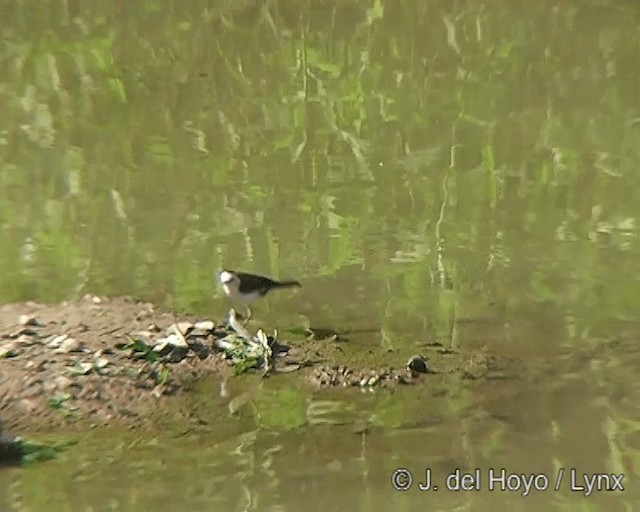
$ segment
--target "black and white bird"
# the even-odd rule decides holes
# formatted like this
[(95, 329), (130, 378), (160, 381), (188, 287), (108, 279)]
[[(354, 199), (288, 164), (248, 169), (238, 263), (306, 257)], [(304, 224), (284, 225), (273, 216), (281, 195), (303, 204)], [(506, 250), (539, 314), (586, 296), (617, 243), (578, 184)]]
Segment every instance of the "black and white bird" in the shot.
[(253, 316), (249, 305), (258, 299), (264, 296), (273, 289), (284, 288), (301, 287), (301, 283), (296, 280), (277, 281), (265, 276), (227, 270), (222, 270), (219, 274), (219, 279), (225, 293), (230, 300), (242, 304), (246, 309), (247, 313), (246, 322)]

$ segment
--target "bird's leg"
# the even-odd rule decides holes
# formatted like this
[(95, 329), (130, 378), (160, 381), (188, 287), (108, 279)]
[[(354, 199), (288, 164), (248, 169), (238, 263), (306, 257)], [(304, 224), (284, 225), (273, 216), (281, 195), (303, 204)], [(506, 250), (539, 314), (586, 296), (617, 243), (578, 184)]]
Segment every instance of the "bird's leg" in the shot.
[(243, 325), (245, 325), (248, 323), (252, 316), (252, 312), (249, 306), (247, 304), (246, 309), (246, 314)]
[(232, 307), (231, 307), (226, 318), (227, 318), (226, 326), (228, 330), (232, 328), (231, 323), (231, 317), (236, 315), (235, 309)]

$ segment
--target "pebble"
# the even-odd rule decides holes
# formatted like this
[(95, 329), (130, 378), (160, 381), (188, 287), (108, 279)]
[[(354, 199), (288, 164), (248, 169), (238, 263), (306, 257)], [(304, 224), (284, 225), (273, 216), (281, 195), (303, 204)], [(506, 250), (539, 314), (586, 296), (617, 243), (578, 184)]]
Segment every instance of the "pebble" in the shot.
[(168, 362), (175, 363), (181, 362), (186, 357), (189, 355), (189, 350), (188, 346), (186, 347), (179, 346), (175, 346), (173, 350), (168, 357)]
[(191, 338), (196, 338), (207, 337), (211, 332), (210, 330), (206, 329), (202, 329), (194, 326), (188, 333), (188, 337)]
[(165, 340), (158, 340), (155, 345), (153, 349), (153, 351), (157, 353), (161, 356), (164, 356), (169, 354), (173, 349), (174, 348), (172, 344)]
[(42, 387), (46, 393), (50, 393), (56, 389), (56, 383), (53, 381), (47, 381), (43, 382)]
[(36, 407), (35, 403), (31, 400), (25, 398), (25, 399), (20, 400), (18, 403), (19, 407), (23, 409), (25, 412), (29, 413), (33, 411)]
[(197, 322), (194, 324), (194, 328), (206, 331), (211, 331), (215, 328), (215, 324), (213, 321), (209, 320), (204, 320), (206, 321), (201, 321)]
[(157, 340), (154, 345), (156, 345), (165, 342), (175, 347), (188, 348), (188, 345), (184, 339), (184, 338), (179, 336), (175, 334), (170, 334), (168, 337)]
[(151, 395), (155, 397), (155, 398), (159, 398), (165, 393), (166, 389), (165, 385), (159, 384), (151, 391)]
[(107, 358), (101, 357), (97, 359), (94, 364), (97, 369), (101, 369), (106, 367), (110, 362)]
[(33, 345), (34, 341), (32, 337), (26, 334), (21, 334), (16, 340), (16, 342), (25, 346)]
[(77, 352), (81, 351), (82, 346), (80, 342), (73, 338), (66, 338), (61, 344), (59, 348), (54, 351), (57, 353), (62, 353)]
[(193, 341), (188, 344), (190, 348), (200, 359), (204, 359), (209, 356), (210, 352), (209, 348), (199, 341)]
[(14, 332), (9, 335), (9, 338), (14, 339), (19, 337), (25, 335), (33, 336), (38, 335), (38, 331), (35, 330), (29, 327), (23, 327), (16, 331)]
[(20, 315), (18, 320), (20, 324), (20, 325), (27, 326), (40, 327), (44, 325), (41, 320), (34, 316), (23, 314), (24, 315)]
[(20, 352), (19, 344), (17, 341), (13, 341), (9, 340), (4, 342), (0, 345), (0, 359), (5, 358), (10, 358), (18, 356)]
[(289, 363), (291, 364), (286, 364), (282, 366), (278, 366), (276, 370), (279, 373), (288, 373), (299, 370), (301, 367), (301, 365), (297, 363)]
[(54, 335), (49, 338), (46, 343), (49, 348), (59, 348), (63, 341), (65, 341), (68, 337), (69, 336), (65, 334), (63, 335)]
[(139, 331), (131, 332), (130, 335), (132, 338), (140, 340), (146, 342), (144, 343), (148, 343), (152, 336), (152, 334), (150, 330), (143, 330)]
[(78, 375), (88, 375), (93, 369), (93, 365), (90, 363), (88, 363), (84, 362), (86, 363), (78, 363), (72, 372)]
[(189, 322), (178, 322), (177, 324), (173, 324), (166, 330), (171, 335), (168, 337), (174, 336), (179, 337), (183, 337), (187, 335), (191, 330), (193, 328), (193, 324)]
[(66, 376), (60, 375), (54, 379), (55, 387), (58, 389), (63, 390), (74, 384), (74, 381)]

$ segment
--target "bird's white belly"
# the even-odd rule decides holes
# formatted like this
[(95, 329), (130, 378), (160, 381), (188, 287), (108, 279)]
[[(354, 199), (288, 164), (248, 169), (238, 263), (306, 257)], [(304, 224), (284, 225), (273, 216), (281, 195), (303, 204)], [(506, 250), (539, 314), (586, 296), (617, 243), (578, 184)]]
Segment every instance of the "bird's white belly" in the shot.
[(246, 305), (251, 303), (261, 296), (258, 292), (254, 292), (247, 294), (242, 294), (238, 291), (237, 287), (230, 286), (227, 284), (223, 284), (223, 289), (226, 295), (232, 300)]

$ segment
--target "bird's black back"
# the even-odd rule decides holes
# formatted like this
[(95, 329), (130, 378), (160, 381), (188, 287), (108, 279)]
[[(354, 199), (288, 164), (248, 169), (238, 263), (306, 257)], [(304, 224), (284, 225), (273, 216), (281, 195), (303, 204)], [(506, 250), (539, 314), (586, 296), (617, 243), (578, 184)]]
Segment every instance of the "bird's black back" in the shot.
[(267, 277), (246, 273), (238, 272), (236, 273), (239, 278), (239, 291), (242, 293), (248, 293), (258, 291), (262, 295), (266, 294), (270, 289), (277, 285), (277, 282)]
[(292, 286), (301, 286), (297, 281), (280, 282), (264, 276), (240, 272), (235, 272), (239, 279), (239, 289), (240, 293), (246, 293), (257, 292), (262, 296), (274, 288)]

